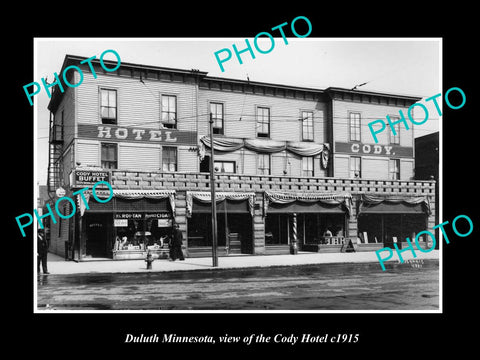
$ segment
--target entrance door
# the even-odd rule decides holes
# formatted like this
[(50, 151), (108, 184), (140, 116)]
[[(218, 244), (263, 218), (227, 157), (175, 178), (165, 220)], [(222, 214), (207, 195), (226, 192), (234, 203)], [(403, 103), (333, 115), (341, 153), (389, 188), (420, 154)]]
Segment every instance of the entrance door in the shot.
[(253, 254), (252, 220), (250, 214), (242, 214), (234, 213), (232, 214), (228, 214), (229, 252), (231, 254)]
[(90, 214), (86, 216), (86, 256), (97, 257), (107, 257), (108, 255), (109, 223), (109, 219), (111, 219), (111, 214)]

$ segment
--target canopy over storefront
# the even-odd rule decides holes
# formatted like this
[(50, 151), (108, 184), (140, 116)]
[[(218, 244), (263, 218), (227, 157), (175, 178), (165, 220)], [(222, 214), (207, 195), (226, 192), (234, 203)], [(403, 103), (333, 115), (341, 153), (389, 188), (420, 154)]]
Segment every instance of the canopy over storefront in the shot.
[[(215, 192), (215, 198), (217, 203), (227, 200), (236, 201), (243, 201), (248, 200), (248, 209), (251, 216), (253, 217), (254, 213), (255, 193), (251, 192)], [(198, 192), (188, 191), (186, 194), (186, 207), (187, 217), (191, 217), (194, 203), (193, 202), (194, 199), (201, 203), (206, 204), (211, 204), (211, 192)]]
[[(96, 205), (100, 208), (111, 211), (120, 210), (125, 211), (125, 202), (121, 200), (138, 200), (142, 199), (155, 200), (161, 200), (168, 199), (173, 216), (175, 213), (175, 190), (127, 190), (113, 189), (113, 198), (109, 201), (104, 203), (96, 202)], [(80, 215), (83, 216), (85, 210), (89, 207), (89, 203), (92, 196), (92, 190), (90, 190), (77, 195), (77, 203), (80, 210)], [(111, 195), (110, 191), (102, 190), (95, 190), (95, 194), (98, 199), (107, 200)], [(145, 204), (145, 210), (155, 210), (155, 208), (149, 209), (147, 204)], [(143, 209), (132, 208), (132, 210), (139, 211)], [(82, 198), (82, 194), (86, 201), (86, 205)], [(116, 206), (116, 199), (118, 199), (118, 206)]]
[[(265, 191), (264, 196), (264, 214), (266, 215), (268, 211), (275, 212), (332, 212), (346, 212), (347, 216), (350, 216), (352, 203), (351, 194), (347, 193), (309, 193), (287, 192), (277, 192)], [(283, 207), (283, 210), (279, 210), (277, 206)]]
[(365, 214), (383, 213), (422, 214), (426, 214), (430, 215), (431, 211), (429, 201), (427, 197), (413, 197), (391, 196), (385, 196), (385, 197), (367, 194), (362, 194), (358, 207), (358, 214), (364, 213)]

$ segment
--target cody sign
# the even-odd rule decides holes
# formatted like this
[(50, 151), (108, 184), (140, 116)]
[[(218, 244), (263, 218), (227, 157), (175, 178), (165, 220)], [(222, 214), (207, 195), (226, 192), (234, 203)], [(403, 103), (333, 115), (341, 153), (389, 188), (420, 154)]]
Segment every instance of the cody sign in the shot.
[(354, 155), (357, 154), (364, 154), (384, 156), (409, 157), (413, 156), (413, 147), (406, 147), (395, 145), (387, 145), (356, 143), (351, 143), (335, 142), (335, 151), (339, 153), (346, 153)]

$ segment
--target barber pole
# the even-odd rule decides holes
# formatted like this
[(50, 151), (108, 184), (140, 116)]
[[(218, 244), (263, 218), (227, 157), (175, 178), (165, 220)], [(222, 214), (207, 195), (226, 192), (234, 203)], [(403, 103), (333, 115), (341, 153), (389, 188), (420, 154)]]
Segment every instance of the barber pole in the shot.
[(290, 253), (294, 255), (298, 253), (297, 239), (297, 215), (298, 214), (294, 213), (292, 215), (292, 240), (291, 244)]

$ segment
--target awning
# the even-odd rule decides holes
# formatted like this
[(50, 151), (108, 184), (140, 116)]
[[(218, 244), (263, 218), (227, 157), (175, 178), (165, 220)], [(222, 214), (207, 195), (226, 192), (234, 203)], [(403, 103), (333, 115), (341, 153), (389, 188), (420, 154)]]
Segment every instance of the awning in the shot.
[[(93, 199), (92, 190), (89, 190), (82, 192), (87, 204), (92, 210), (103, 211), (113, 211), (117, 210), (124, 211), (130, 208), (133, 211), (147, 211), (166, 210), (159, 206), (158, 200), (168, 199), (173, 216), (175, 213), (175, 190), (129, 190), (113, 189), (113, 197), (110, 201), (103, 203), (97, 202)], [(100, 190), (96, 189), (95, 193), (98, 198), (103, 200), (108, 199), (111, 195), (110, 191), (106, 190)], [(77, 194), (77, 203), (80, 210), (80, 215), (83, 216), (86, 207), (81, 194)], [(92, 203), (92, 207), (88, 204)]]
[(341, 204), (333, 204), (333, 205), (322, 203), (318, 201), (311, 203), (303, 202), (298, 200), (288, 204), (281, 204), (271, 203), (268, 209), (268, 213), (272, 214), (273, 213), (335, 213), (344, 214), (345, 211)]
[[(227, 200), (234, 202), (236, 201), (239, 202), (243, 201), (248, 200), (248, 209), (251, 216), (253, 217), (254, 213), (255, 193), (251, 192), (216, 192), (215, 197), (216, 203), (220, 205), (220, 202)], [(191, 217), (194, 206), (194, 199), (200, 204), (205, 204), (203, 205), (211, 204), (211, 192), (197, 192), (187, 191), (186, 196), (186, 205), (187, 217)], [(235, 209), (235, 206), (231, 206), (232, 209)], [(227, 211), (229, 208), (227, 203), (227, 205)]]
[(411, 197), (389, 196), (383, 197), (366, 194), (362, 194), (359, 204), (358, 214), (377, 214), (381, 213), (406, 214), (431, 214), (430, 204), (427, 197)]
[[(232, 213), (237, 214), (250, 214), (249, 206), (248, 203), (248, 199), (242, 200), (232, 200), (226, 199), (218, 203), (216, 208), (218, 213), (222, 213), (226, 211), (227, 213), (232, 214)], [(196, 213), (211, 214), (211, 202), (206, 203), (198, 201), (194, 198), (193, 200), (192, 213)]]
[(298, 212), (303, 213), (312, 212), (335, 213), (345, 213), (350, 217), (352, 203), (351, 194), (347, 193), (307, 193), (285, 192), (275, 192), (265, 191), (264, 196), (264, 213), (266, 216), (267, 212), (280, 213), (291, 213)]

